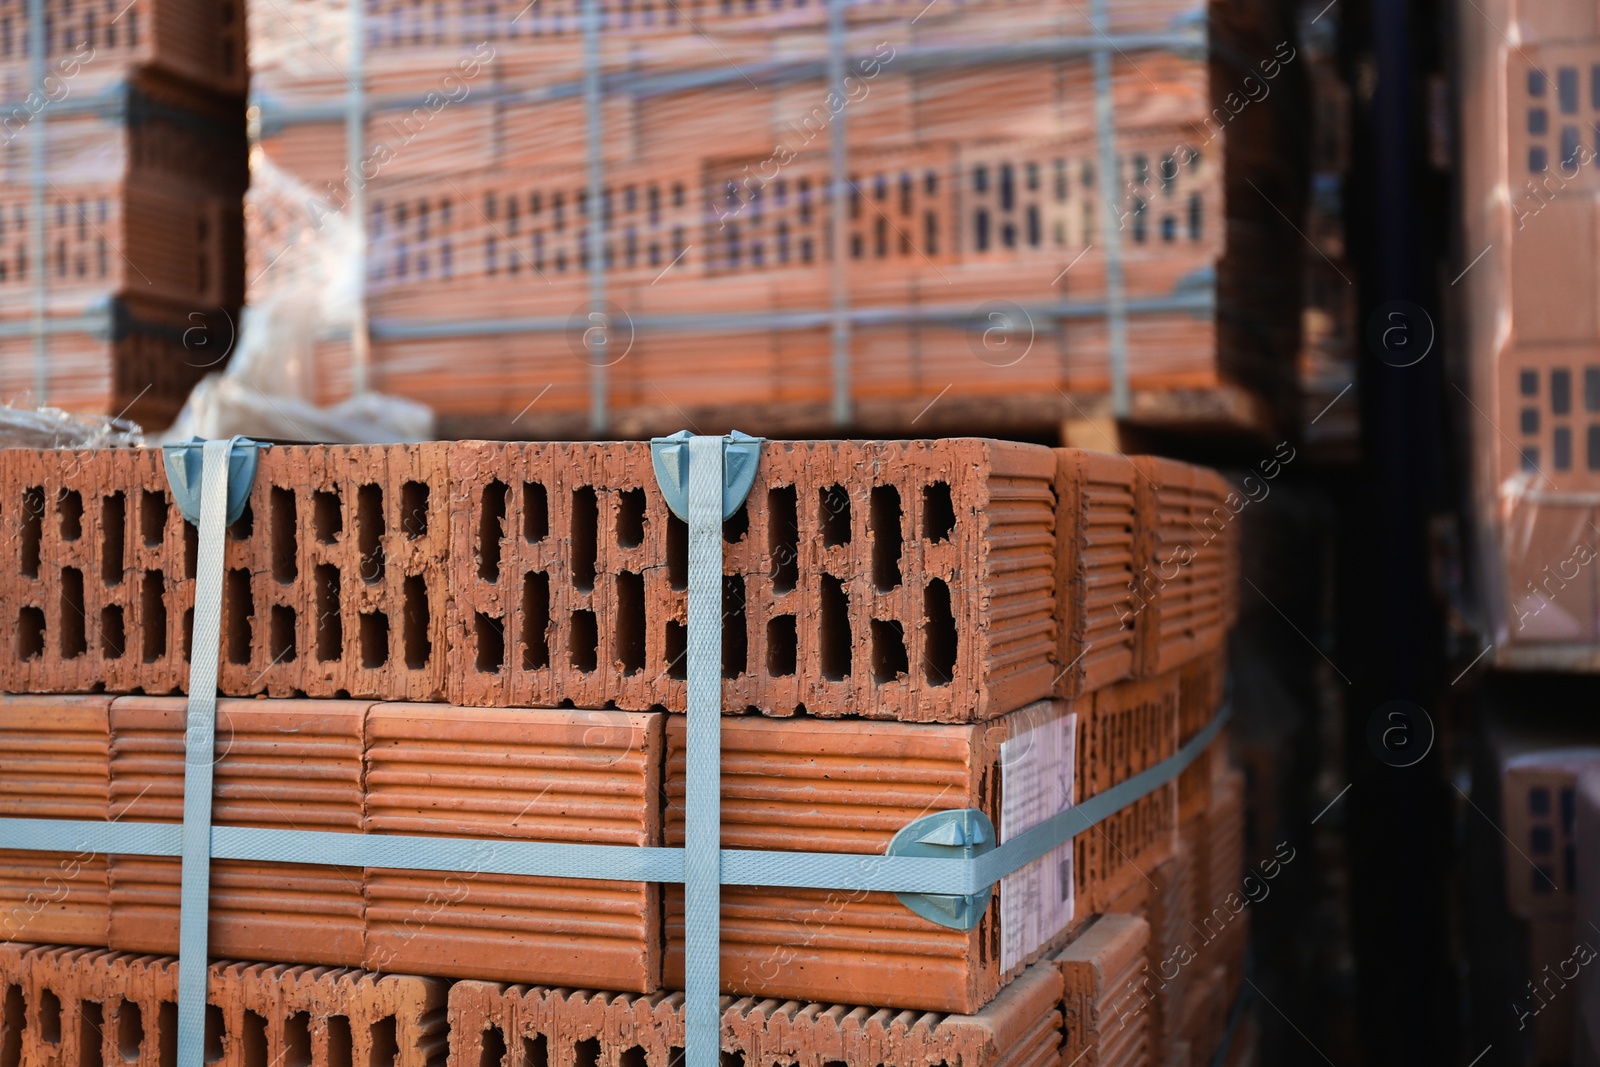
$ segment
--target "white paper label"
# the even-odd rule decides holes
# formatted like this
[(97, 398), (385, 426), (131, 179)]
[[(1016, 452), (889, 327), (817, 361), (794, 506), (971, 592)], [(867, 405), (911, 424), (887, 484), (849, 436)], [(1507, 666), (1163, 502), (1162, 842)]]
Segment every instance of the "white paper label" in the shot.
[[(1002, 782), (1000, 840), (1003, 844), (1072, 805), (1075, 779), (1075, 744), (1077, 716), (1074, 712), (1028, 729), (1001, 744), (1000, 758)], [(1070, 839), (1048, 854), (1000, 881), (1001, 968), (1008, 972), (1040, 950), (1055, 935), (1071, 923), (1074, 905), (1073, 851)]]

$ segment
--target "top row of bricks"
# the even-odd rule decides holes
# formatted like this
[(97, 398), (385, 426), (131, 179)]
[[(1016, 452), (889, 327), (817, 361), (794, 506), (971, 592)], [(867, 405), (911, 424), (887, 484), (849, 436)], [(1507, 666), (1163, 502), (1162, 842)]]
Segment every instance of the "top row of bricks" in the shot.
[[(1172, 461), (979, 440), (766, 443), (748, 501), (724, 524), (723, 705), (730, 712), (951, 722), (986, 720), (1047, 696), (1072, 697), (1125, 677), (1152, 675), (1218, 647), (1235, 614), (1237, 499), (1216, 473)], [(447, 701), (474, 706), (568, 706), (682, 710), (685, 701), (687, 527), (669, 512), (654, 479), (648, 443), (438, 443), (398, 446), (278, 446), (264, 451), (246, 510), (226, 536), (219, 690), (224, 694)], [(156, 450), (0, 450), (0, 602), (14, 628), (0, 657), (0, 692), (174, 693), (187, 687), (198, 534), (174, 506)]]

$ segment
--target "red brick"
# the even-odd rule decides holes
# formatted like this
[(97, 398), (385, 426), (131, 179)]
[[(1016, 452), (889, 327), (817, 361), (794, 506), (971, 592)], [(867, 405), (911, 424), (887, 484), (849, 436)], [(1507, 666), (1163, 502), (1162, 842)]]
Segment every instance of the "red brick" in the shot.
[(227, 694), (430, 700), (444, 695), (449, 486), (445, 470), (445, 445), (276, 447), (263, 453), (249, 503), (250, 514), (229, 530), (244, 552), (237, 567), (231, 559), (225, 599), (221, 690)]
[(1135, 578), (1139, 659), (1134, 674), (1146, 677), (1166, 671), (1219, 646), (1227, 623), (1222, 592), (1234, 519), (1217, 491), (1223, 483), (1212, 473), (1190, 465), (1153, 456), (1139, 456), (1132, 460), (1140, 474), (1136, 503), (1139, 538), (1139, 571)]
[(7, 518), (7, 531), (0, 549), (0, 587), (13, 633), (0, 663), (0, 691), (23, 692), (125, 691), (139, 687), (154, 692), (174, 691), (187, 680), (182, 622), (185, 608), (181, 562), (184, 558), (183, 519), (169, 502), (159, 451), (142, 449), (50, 450), (0, 449), (0, 514)]
[[(1126, 681), (1098, 691), (1078, 704), (1080, 718), (1077, 757), (1078, 801), (1086, 800), (1175, 754), (1177, 746), (1179, 688), (1176, 672), (1153, 679)], [(1176, 826), (1178, 785), (1171, 781), (1074, 838), (1077, 892), (1086, 912), (1100, 912), (1146, 870), (1172, 853)]]
[[(443, 1067), (446, 1057), (446, 982), (416, 977), (379, 977), (351, 970), (215, 962), (210, 965), (205, 1060), (228, 1067), (254, 1067), (281, 1062), (306, 1067), (339, 1067), (352, 1063), (392, 1063), (397, 1067)], [(0, 995), (4, 998), (6, 1030), (20, 1020), (19, 1056), (20, 1067), (95, 1067), (109, 1063), (167, 1067), (175, 1061), (177, 1044), (177, 961), (171, 956), (142, 956), (99, 950), (0, 945)]]
[(1150, 929), (1144, 919), (1123, 913), (1101, 916), (1050, 959), (1060, 969), (1065, 987), (1063, 1061), (1092, 1067), (1139, 1067), (1150, 1061), (1149, 1000), (1143, 983)]
[[(381, 704), (367, 715), (366, 832), (482, 838), (486, 860), (499, 839), (641, 846), (661, 844), (661, 778), (664, 715), (607, 711), (460, 708), (440, 705)], [(370, 869), (365, 872), (367, 919), (364, 966), (370, 969), (647, 991), (659, 986), (661, 961), (660, 886), (642, 883)]]
[(1135, 665), (1138, 606), (1135, 593), (1136, 533), (1135, 502), (1140, 474), (1126, 456), (1064, 448), (1057, 450), (1057, 562), (1056, 595), (1059, 623), (1057, 656), (1061, 671), (1057, 692), (1064, 697), (1075, 697), (1129, 676)]
[[(723, 847), (880, 855), (895, 833), (916, 818), (940, 810), (976, 807), (986, 812), (1005, 836), (1002, 812), (1003, 742), (1056, 722), (1069, 708), (1062, 702), (1043, 702), (984, 725), (893, 724), (743, 717), (723, 722), (722, 837)], [(980, 923), (970, 931), (956, 931), (925, 920), (885, 893), (724, 886), (722, 893), (722, 989), (733, 994), (806, 1000), (823, 998), (934, 1011), (976, 1011), (1031, 958), (1066, 933), (1051, 929), (1013, 968), (1003, 966), (1000, 948), (1009, 935), (1000, 898), (1011, 890), (1002, 885)], [(682, 845), (684, 837), (684, 721), (671, 716), (667, 731), (667, 844)], [(667, 887), (665, 984), (680, 989), (683, 979), (682, 887)]]
[[(106, 719), (111, 698), (100, 696), (61, 697), (0, 695), (0, 818), (63, 819), (105, 821), (109, 812), (109, 736)], [(106, 856), (83, 852), (47, 852), (0, 850), (0, 940), (105, 945), (109, 918)]]
[[(352, 701), (290, 701), (222, 700), (218, 704), (213, 824), (356, 833), (362, 826), (362, 764), (364, 703)], [(360, 869), (315, 865), (212, 861), (209, 947), (213, 954), (297, 963), (359, 964), (362, 952), (363, 899)], [(111, 817), (140, 822), (182, 822), (185, 704), (182, 698), (123, 697), (111, 705)], [(142, 952), (174, 952), (178, 948), (180, 861), (175, 857), (118, 856), (111, 860), (110, 948)]]
[[(278, 446), (263, 452), (244, 516), (230, 527), (224, 550), (225, 568), (219, 690), (227, 695), (346, 696), (425, 700), (443, 696), (448, 590), (445, 445), (409, 446)], [(17, 519), (0, 561), (0, 588), (14, 608), (15, 642), (0, 661), (0, 690), (42, 692), (89, 691), (171, 693), (186, 690), (198, 535), (173, 504), (158, 450), (0, 450), (0, 511)]]
[[(750, 500), (725, 526), (724, 707), (778, 715), (853, 716), (914, 721), (971, 721), (995, 717), (1048, 694), (1055, 676), (1053, 455), (1038, 447), (973, 440), (901, 442), (775, 442), (765, 445)], [(646, 445), (510, 445), (469, 442), (454, 446), (449, 475), (468, 500), (452, 517), (453, 545), (452, 702), (467, 704), (600, 704), (608, 700), (625, 709), (683, 708), (686, 542), (683, 524), (670, 516), (655, 484)]]
[[(724, 1062), (738, 1062), (750, 1067), (827, 1067), (829, 1063), (861, 1067), (940, 1063), (964, 1067), (1060, 1067), (1062, 979), (1054, 965), (1038, 964), (1025, 971), (980, 1012), (969, 1015), (906, 1012), (845, 1005), (724, 997), (721, 1036)], [(450, 1067), (514, 1067), (543, 1061), (553, 1067), (674, 1067), (681, 1063), (684, 1043), (682, 993), (630, 996), (468, 981), (457, 983), (450, 991)]]

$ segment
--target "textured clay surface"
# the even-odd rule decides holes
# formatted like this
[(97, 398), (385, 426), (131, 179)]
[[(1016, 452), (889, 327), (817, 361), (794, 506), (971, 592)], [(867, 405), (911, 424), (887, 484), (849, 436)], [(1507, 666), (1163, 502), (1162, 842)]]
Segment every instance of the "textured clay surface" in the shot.
[[(965, 725), (907, 724), (732, 718), (723, 720), (722, 847), (880, 855), (896, 832), (922, 814), (976, 806), (1001, 826), (1001, 745), (1007, 738), (1068, 713), (1065, 702), (1041, 702), (990, 723)], [(1006, 979), (999, 961), (1001, 911), (998, 892), (981, 922), (971, 931), (952, 930), (927, 921), (901, 904), (892, 894), (725, 886), (722, 892), (722, 983), (727, 993), (808, 1000), (830, 999), (925, 1010), (974, 1012), (996, 994)], [(666, 844), (684, 843), (684, 721), (674, 715), (667, 723)], [(683, 978), (682, 888), (667, 886), (665, 985), (681, 989)]]
[[(444, 444), (405, 446), (276, 446), (263, 452), (245, 513), (229, 528), (225, 545), (219, 690), (227, 695), (346, 696), (423, 700), (443, 696), (444, 681), (448, 527)], [(157, 449), (83, 451), (0, 449), (0, 516), (8, 521), (0, 561), (0, 591), (15, 628), (12, 644), (0, 661), (0, 690), (19, 692), (175, 693), (186, 689), (198, 536), (171, 500), (161, 455)]]
[[(1176, 672), (1153, 679), (1125, 681), (1101, 690), (1076, 704), (1079, 714), (1077, 758), (1078, 798), (1080, 802), (1106, 790), (1176, 753), (1180, 694)], [(1148, 869), (1169, 855), (1175, 843), (1178, 783), (1169, 782), (1078, 836), (1074, 841), (1076, 889), (1082, 910), (1100, 913)]]
[(1064, 448), (1055, 450), (1057, 507), (1056, 595), (1058, 616), (1058, 694), (1070, 699), (1129, 676), (1134, 667), (1137, 611), (1135, 571), (1137, 537), (1135, 500), (1139, 473), (1126, 456)]
[(0, 690), (15, 692), (81, 692), (90, 690), (172, 692), (186, 684), (186, 615), (192, 603), (192, 549), (186, 543), (182, 517), (170, 502), (159, 449), (40, 450), (0, 449), (0, 599), (10, 631), (0, 664)]
[[(109, 733), (106, 722), (111, 698), (100, 696), (0, 696), (0, 818), (106, 820), (109, 810)], [(83, 851), (44, 852), (0, 850), (0, 941), (104, 946), (109, 920), (107, 857)]]
[[(345, 832), (361, 830), (364, 702), (305, 700), (221, 700), (217, 713), (212, 820), (217, 825)], [(359, 868), (217, 860), (212, 861), (209, 948), (219, 955), (297, 963), (360, 965), (362, 953), (363, 895)], [(182, 822), (186, 704), (182, 698), (122, 697), (111, 705), (111, 817), (131, 822)], [(111, 861), (110, 947), (126, 951), (169, 953), (178, 950), (181, 861), (174, 857), (116, 856)]]
[[(215, 962), (210, 966), (204, 1060), (230, 1067), (262, 1067), (281, 1063), (298, 1067), (348, 1067), (352, 1064), (443, 1067), (447, 1057), (446, 982), (414, 977), (378, 977), (351, 970)], [(9, 1063), (27, 1067), (99, 1067), (118, 1063), (146, 1067), (172, 1067), (177, 1051), (177, 962), (173, 957), (133, 955), (99, 950), (0, 945), (0, 996), (4, 1003), (3, 1043)]]
[(1224, 503), (1225, 483), (1210, 471), (1160, 457), (1142, 456), (1132, 459), (1139, 476), (1136, 485), (1137, 528), (1139, 533), (1136, 599), (1139, 658), (1134, 672), (1143, 677), (1165, 672), (1220, 645), (1227, 622), (1223, 583), (1239, 573), (1231, 558), (1236, 554), (1237, 521)]
[[(725, 525), (723, 706), (731, 710), (927, 721), (972, 721), (992, 718), (1049, 694), (1054, 677), (1055, 457), (1041, 447), (976, 440), (907, 442), (772, 442), (764, 448), (750, 499)], [(687, 527), (670, 515), (656, 486), (647, 444), (502, 444), (466, 442), (452, 446), (450, 478), (467, 505), (453, 511), (452, 703), (502, 705), (603, 704), (634, 710), (684, 707)]]
[[(641, 846), (661, 844), (661, 771), (664, 715), (608, 711), (457, 708), (441, 705), (379, 704), (367, 716), (367, 833), (482, 837), (485, 862), (493, 858), (496, 839)], [(365, 967), (372, 970), (578, 985), (645, 992), (659, 987), (661, 960), (660, 887), (654, 884), (518, 877), (489, 874), (367, 869)]]
[(1147, 1063), (1151, 1048), (1147, 994), (1141, 985), (1150, 930), (1148, 924), (1136, 915), (1108, 914), (1099, 918), (1051, 959), (1061, 971), (1064, 985), (1064, 1062), (1085, 1064), (1091, 1067), (1137, 1067)]
[[(753, 1067), (907, 1067), (942, 1064), (946, 1067), (1057, 1067), (1061, 1063), (1062, 979), (1057, 967), (1041, 962), (1024, 972), (983, 1010), (971, 1015), (910, 1012), (793, 1001), (722, 997), (722, 1061)], [(683, 1061), (683, 995), (675, 993), (632, 996), (467, 981), (450, 989), (450, 1067), (676, 1067)]]

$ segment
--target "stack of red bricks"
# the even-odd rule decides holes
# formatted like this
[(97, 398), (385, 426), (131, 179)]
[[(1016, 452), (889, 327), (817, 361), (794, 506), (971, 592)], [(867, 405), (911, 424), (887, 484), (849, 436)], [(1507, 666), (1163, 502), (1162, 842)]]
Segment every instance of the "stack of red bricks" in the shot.
[(120, 3), (47, 3), (41, 27), (30, 27), (26, 4), (8, 13), (0, 30), (0, 343), (0, 396), (166, 425), (199, 377), (222, 363), (232, 343), (243, 291), (242, 195), (246, 186), (244, 4), (239, 0), (133, 0)]
[[(517, 4), (376, 0), (365, 9), (364, 50), (353, 48), (354, 21), (328, 17), (317, 0), (262, 0), (250, 8), (251, 91), (262, 116), (247, 235), (251, 305), (316, 298), (314, 262), (363, 238), (372, 387), (426, 402), (463, 431), (528, 432), (510, 421), (538, 394), (539, 437), (586, 426), (594, 364), (603, 364), (615, 426), (633, 436), (759, 411), (766, 426), (827, 426), (837, 342), (829, 316), (840, 293), (858, 313), (849, 347), (852, 397), (878, 427), (956, 420), (1007, 427), (1022, 417), (1054, 427), (1073, 413), (1056, 390), (1103, 393), (1111, 382), (1106, 201), (1113, 201), (1128, 305), (1128, 368), (1135, 389), (1277, 392), (1292, 382), (1297, 270), (1285, 256), (1295, 235), (1262, 196), (1294, 216), (1301, 192), (1286, 108), (1261, 103), (1294, 81), (1296, 52), (1273, 4), (1132, 0), (1092, 24), (1087, 9), (1037, 2), (934, 4), (909, 0), (849, 4), (836, 38), (816, 0), (597, 0), (598, 149), (590, 148), (579, 0)], [(344, 400), (355, 386), (347, 321), (319, 347), (312, 372), (322, 401)], [(1099, 153), (1094, 64), (1085, 41), (1110, 41), (1115, 170)], [(846, 145), (844, 225), (834, 234), (831, 146)], [(610, 314), (610, 337), (598, 348), (590, 313)], [(828, 58), (846, 57), (841, 86), (829, 82)], [(350, 120), (351, 89), (366, 94), (360, 123)], [(954, 385), (944, 404), (922, 413), (931, 395)], [(594, 305), (594, 273), (604, 270), (604, 302)]]
[[(980, 808), (1007, 838), (1172, 756), (1220, 707), (1226, 634), (1235, 614), (1236, 501), (1219, 475), (1184, 464), (979, 440), (768, 443), (747, 503), (724, 525), (723, 846), (876, 855), (907, 822), (936, 810)], [(486, 867), (499, 840), (682, 846), (687, 528), (665, 508), (644, 444), (459, 444), (266, 449), (245, 510), (226, 537), (213, 822), (224, 826), (482, 838)], [(963, 932), (925, 921), (888, 894), (724, 887), (722, 921), (725, 1048), (762, 1062), (1058, 1064), (1066, 1048), (1100, 1048), (1096, 1062), (1140, 1064), (1174, 1040), (1209, 1054), (1228, 1004), (1152, 994), (1140, 962), (1172, 931), (1143, 874), (1173, 863), (1198, 824), (1205, 895), (1239, 877), (1241, 814), (1220, 741), (1190, 771), (1000, 884), (980, 924)], [(382, 986), (399, 998), (381, 1040), (464, 1064), (668, 1063), (682, 1044), (682, 888), (673, 885), (214, 861), (209, 942), (217, 956), (262, 963), (216, 966), (219, 1054), (341, 1064)], [(0, 595), (13, 631), (0, 671), (0, 816), (168, 823), (181, 821), (187, 672), (198, 539), (171, 501), (157, 453), (0, 450)], [(151, 987), (128, 1033), (163, 1019), (180, 919), (177, 859), (0, 851), (0, 938), (23, 944), (85, 946), (20, 955), (25, 1043), (74, 1030), (40, 1016), (46, 955), (57, 1004), (112, 1005), (73, 974), (138, 973)], [(1236, 985), (1244, 938), (1236, 931), (1225, 953), (1227, 982)], [(274, 982), (304, 990), (258, 1005)]]

